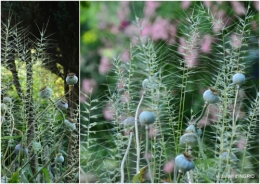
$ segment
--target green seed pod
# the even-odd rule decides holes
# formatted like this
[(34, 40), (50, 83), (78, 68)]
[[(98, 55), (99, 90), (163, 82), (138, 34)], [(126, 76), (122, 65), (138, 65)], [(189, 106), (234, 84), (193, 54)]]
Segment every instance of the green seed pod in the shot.
[(184, 172), (190, 171), (191, 170), (195, 168), (195, 165), (193, 161), (193, 157), (190, 155), (186, 153), (179, 155), (175, 158), (175, 165), (176, 167)]
[(245, 82), (245, 78), (244, 74), (240, 73), (237, 73), (233, 76), (232, 80), (234, 84), (240, 85), (244, 83)]
[(62, 100), (58, 100), (56, 103), (57, 108), (61, 110), (66, 110), (68, 107), (68, 101), (65, 99), (60, 99)]
[(64, 162), (64, 158), (61, 153), (58, 153), (55, 158), (55, 162), (60, 164)]
[(139, 116), (139, 120), (141, 124), (143, 124), (147, 125), (152, 124), (154, 123), (156, 118), (154, 113), (152, 112), (147, 111), (143, 111)]
[(52, 90), (49, 88), (45, 86), (46, 87), (41, 88), (39, 94), (41, 98), (46, 99), (50, 98), (52, 95)]
[(68, 73), (66, 78), (66, 82), (70, 85), (75, 85), (78, 81), (78, 77), (74, 74), (76, 73)]

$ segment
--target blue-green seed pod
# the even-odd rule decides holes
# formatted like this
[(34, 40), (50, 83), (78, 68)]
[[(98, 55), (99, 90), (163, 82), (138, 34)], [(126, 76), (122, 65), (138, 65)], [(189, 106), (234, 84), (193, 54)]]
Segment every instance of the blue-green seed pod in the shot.
[(74, 74), (76, 73), (68, 73), (66, 78), (66, 82), (70, 85), (75, 85), (78, 81), (78, 77)]
[(11, 104), (12, 102), (12, 98), (8, 97), (4, 97), (3, 100), (3, 102), (7, 104)]
[(139, 116), (139, 120), (141, 124), (148, 125), (149, 125), (154, 123), (156, 118), (154, 113), (152, 112), (147, 111), (143, 111)]
[(175, 165), (178, 169), (184, 171), (182, 172), (186, 172), (191, 170), (195, 168), (195, 163), (194, 165), (193, 158), (189, 156), (191, 156), (192, 155), (185, 154), (182, 154), (178, 155), (175, 159)]
[(191, 146), (196, 145), (198, 144), (197, 139), (197, 135), (195, 133), (191, 132), (190, 133), (186, 133), (180, 137), (180, 144), (183, 145), (189, 145)]
[(46, 87), (41, 88), (39, 94), (41, 98), (46, 99), (50, 98), (52, 96), (52, 92), (51, 88), (44, 86)]
[(68, 107), (68, 101), (65, 99), (61, 99), (57, 101), (56, 104), (57, 108), (61, 110), (66, 110)]
[(64, 158), (61, 153), (58, 153), (55, 158), (55, 162), (59, 163), (60, 164), (64, 162)]
[(234, 84), (240, 85), (244, 83), (245, 82), (245, 78), (244, 74), (240, 73), (237, 73), (233, 76), (232, 80)]
[(212, 91), (209, 89), (207, 90), (203, 93), (203, 99), (207, 102), (213, 104), (218, 102), (221, 101), (220, 97), (214, 94), (213, 91)]
[(64, 119), (64, 123), (67, 128), (72, 131), (76, 130), (77, 128), (76, 129), (76, 124), (71, 122), (72, 121), (70, 121), (66, 119), (65, 121)]

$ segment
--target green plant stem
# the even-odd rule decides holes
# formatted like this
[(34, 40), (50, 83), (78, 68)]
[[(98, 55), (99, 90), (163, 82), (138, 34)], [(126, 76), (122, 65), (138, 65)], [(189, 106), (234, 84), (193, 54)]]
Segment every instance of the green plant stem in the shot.
[(149, 139), (149, 126), (147, 125), (145, 125), (146, 133), (146, 145), (145, 156), (147, 163), (150, 176), (152, 184), (153, 183), (154, 183), (153, 177), (150, 164), (148, 156), (148, 152), (149, 142), (148, 143)]
[(76, 162), (72, 164), (71, 167), (68, 168), (63, 174), (55, 183), (60, 183), (60, 181), (72, 172), (74, 172), (74, 169), (72, 168), (74, 168), (77, 163), (78, 165), (78, 162)]
[(133, 134), (131, 130), (129, 137), (129, 140), (127, 148), (124, 156), (121, 163), (121, 183), (124, 183), (124, 166), (127, 156), (129, 152), (130, 147), (132, 140)]
[(177, 183), (180, 183), (180, 180), (182, 176), (182, 172), (183, 171), (179, 170), (178, 171)]
[(202, 118), (209, 104), (210, 103), (206, 102), (205, 103), (203, 107), (202, 111), (200, 115), (196, 120), (194, 124), (197, 125), (198, 123)]
[(136, 144), (137, 155), (136, 168), (136, 172), (137, 174), (140, 170), (140, 164), (139, 166), (140, 160), (140, 146), (139, 141), (138, 126), (137, 121), (139, 109), (144, 98), (144, 96), (146, 92), (145, 90), (142, 95), (136, 110), (135, 119), (135, 126), (136, 142), (137, 146)]

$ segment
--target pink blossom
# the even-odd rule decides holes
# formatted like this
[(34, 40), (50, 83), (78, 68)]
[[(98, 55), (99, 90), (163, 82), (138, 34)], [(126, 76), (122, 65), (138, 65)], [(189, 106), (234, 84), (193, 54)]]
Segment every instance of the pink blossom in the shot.
[(121, 97), (121, 102), (128, 102), (130, 100), (129, 93), (126, 92), (125, 91)]
[(257, 11), (259, 11), (259, 1), (253, 1), (253, 4)]
[(160, 17), (157, 17), (153, 25), (151, 35), (154, 41), (161, 40), (159, 39), (163, 40), (167, 40), (168, 38), (168, 30), (167, 32), (169, 25), (169, 24), (168, 20), (164, 19)]
[(231, 35), (231, 45), (234, 47), (239, 47), (241, 45), (242, 41), (242, 40), (241, 36), (237, 35), (234, 33), (232, 34)]
[(106, 120), (113, 120), (114, 118), (114, 110), (112, 108), (111, 104), (107, 104), (107, 105), (103, 110), (103, 114)]
[(157, 136), (158, 134), (159, 136), (159, 130), (155, 127), (153, 126), (155, 125), (150, 125), (149, 128), (149, 136), (151, 139)]
[(241, 138), (237, 143), (237, 147), (242, 150), (244, 150), (247, 144), (247, 141), (246, 140)]
[(193, 2), (189, 1), (181, 1), (181, 5), (183, 9), (187, 9), (191, 4)]
[(145, 7), (144, 9), (144, 13), (146, 17), (150, 17), (154, 15), (155, 15), (156, 9), (160, 6), (160, 2), (150, 1), (146, 1)]
[(204, 5), (208, 8), (209, 8), (212, 2), (210, 1), (203, 1)]
[(216, 33), (220, 31), (225, 25), (225, 21), (223, 19), (225, 16), (225, 12), (226, 11), (222, 10), (217, 11), (217, 6), (214, 6), (212, 11), (215, 12), (216, 10), (216, 14), (213, 27), (213, 31)]
[(211, 45), (212, 39), (211, 35), (208, 34), (204, 36), (201, 48), (201, 51), (205, 53), (210, 53), (211, 49)]
[(129, 62), (130, 60), (130, 55), (129, 51), (125, 50), (124, 50), (121, 55), (121, 60), (124, 62)]
[(243, 4), (241, 3), (243, 2), (236, 1), (232, 1), (230, 2), (233, 7), (233, 8), (236, 13), (236, 14), (240, 16), (245, 14), (246, 10)]
[(118, 9), (118, 13), (117, 11), (118, 18), (122, 21), (127, 20), (130, 13), (129, 3), (131, 2), (128, 1), (121, 1), (120, 3), (120, 7)]
[(164, 165), (163, 169), (164, 173), (168, 174), (173, 172), (174, 168), (174, 160), (169, 160), (171, 161), (166, 162)]
[(99, 73), (101, 74), (105, 74), (112, 68), (112, 64), (110, 63), (108, 58), (107, 57), (103, 57), (102, 55), (100, 62), (99, 69)]
[(169, 25), (168, 29), (169, 33), (169, 38), (170, 36), (168, 43), (171, 44), (175, 44), (176, 40), (177, 30), (176, 25), (171, 25), (173, 24)]
[(93, 79), (83, 79), (82, 83), (82, 87), (83, 91), (87, 94), (90, 94), (92, 88), (92, 92), (94, 92), (97, 88), (97, 82)]
[(143, 158), (146, 159), (147, 157), (148, 155), (148, 159), (151, 160), (153, 157), (152, 153), (150, 152), (149, 151), (146, 157), (146, 153), (143, 154)]
[(256, 31), (257, 30), (259, 26), (258, 26), (256, 21), (254, 19), (251, 23), (252, 27), (252, 30)]

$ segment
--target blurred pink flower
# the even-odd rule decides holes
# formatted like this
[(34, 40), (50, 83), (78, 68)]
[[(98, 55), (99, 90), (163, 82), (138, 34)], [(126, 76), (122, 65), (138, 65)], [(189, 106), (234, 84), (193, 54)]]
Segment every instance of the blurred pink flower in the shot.
[(243, 4), (241, 3), (243, 2), (235, 1), (230, 1), (231, 5), (232, 5), (234, 10), (236, 13), (236, 14), (240, 16), (245, 14), (246, 12), (246, 10)]
[(191, 5), (192, 1), (181, 1), (181, 5), (183, 9), (186, 9)]
[(85, 96), (82, 94), (80, 94), (80, 102), (83, 102), (87, 100), (86, 96)]
[(151, 160), (153, 157), (152, 153), (150, 152), (149, 151), (146, 157), (146, 153), (143, 154), (143, 158), (146, 159), (147, 157), (148, 155), (148, 159)]
[(92, 92), (94, 92), (97, 88), (97, 82), (93, 79), (83, 79), (82, 83), (82, 87), (83, 91), (87, 94), (90, 94), (91, 87), (92, 88)]
[(125, 50), (124, 50), (121, 55), (121, 60), (124, 62), (129, 62), (130, 60), (130, 55), (129, 51)]
[(259, 11), (259, 1), (253, 1), (253, 4), (257, 11)]
[(101, 74), (105, 74), (112, 68), (112, 64), (110, 63), (108, 58), (107, 57), (103, 57), (102, 55), (100, 62), (99, 69), (99, 73)]
[(256, 31), (259, 27), (257, 24), (257, 23), (254, 19), (251, 23), (252, 27), (252, 30)]
[(112, 108), (111, 104), (107, 104), (105, 108), (103, 110), (103, 114), (106, 120), (113, 120), (114, 118), (114, 110)]
[(198, 64), (197, 60), (198, 54), (198, 49), (196, 49), (196, 39), (194, 36), (194, 40), (191, 42), (195, 43), (193, 45), (191, 44), (192, 45), (187, 45), (186, 40), (184, 37), (181, 37), (179, 41), (180, 43), (179, 47), (178, 48), (178, 52), (182, 55), (183, 55), (185, 62), (186, 60), (186, 65), (188, 68), (192, 68)]
[(242, 41), (242, 40), (241, 36), (237, 35), (234, 33), (232, 33), (231, 36), (231, 45), (234, 47), (239, 47), (241, 45)]
[(163, 169), (164, 173), (168, 174), (173, 172), (174, 168), (174, 160), (169, 160), (171, 161), (166, 162), (164, 165)]
[(168, 33), (169, 21), (160, 17), (157, 17), (152, 27), (151, 35), (154, 41), (157, 41), (161, 39), (162, 40), (167, 40), (168, 38)]
[(225, 26), (225, 22), (226, 24), (227, 22), (226, 23), (224, 19), (225, 15), (225, 11), (223, 10), (221, 10), (217, 11), (218, 6), (217, 8), (217, 6), (213, 6), (212, 11), (212, 12), (216, 12), (216, 14), (213, 27), (213, 31), (216, 33), (220, 31)]
[(120, 8), (119, 6), (118, 11), (117, 13), (118, 17), (120, 20), (121, 21), (127, 20), (130, 13), (130, 9), (129, 7), (130, 1), (121, 1), (120, 4)]
[(156, 14), (156, 9), (160, 6), (160, 2), (152, 1), (146, 1), (145, 7), (144, 9), (144, 13), (146, 17), (150, 17)]
[(203, 41), (201, 47), (201, 51), (205, 53), (210, 53), (211, 49), (211, 45), (212, 39), (211, 35), (208, 34), (204, 36)]
[(169, 35), (169, 39), (168, 43), (171, 44), (175, 44), (176, 40), (177, 30), (176, 25), (170, 24), (168, 28)]
[(247, 141), (245, 139), (241, 138), (237, 143), (237, 147), (242, 150), (244, 150), (247, 144)]
[(128, 102), (130, 98), (128, 93), (124, 92), (121, 97), (121, 102)]
[(203, 1), (204, 5), (208, 8), (209, 8), (212, 2), (210, 1)]
[(159, 135), (159, 131), (158, 128), (154, 127), (154, 125), (150, 125), (149, 128), (149, 136), (151, 139)]

